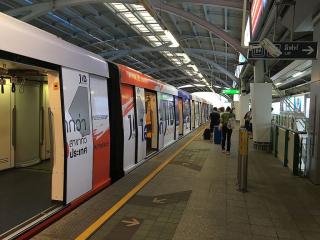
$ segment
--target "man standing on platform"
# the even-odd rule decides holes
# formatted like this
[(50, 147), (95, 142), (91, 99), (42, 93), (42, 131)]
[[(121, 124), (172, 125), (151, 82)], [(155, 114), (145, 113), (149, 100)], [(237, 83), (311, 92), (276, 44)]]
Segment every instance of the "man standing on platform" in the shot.
[(214, 107), (213, 110), (210, 115), (210, 128), (211, 136), (214, 135), (213, 139), (215, 144), (220, 144), (221, 140), (221, 133), (219, 128), (220, 120), (220, 115), (216, 107)]

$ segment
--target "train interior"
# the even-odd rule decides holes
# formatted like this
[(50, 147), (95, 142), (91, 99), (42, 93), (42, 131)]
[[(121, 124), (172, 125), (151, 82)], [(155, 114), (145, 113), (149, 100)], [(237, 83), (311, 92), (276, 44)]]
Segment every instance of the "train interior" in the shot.
[[(60, 91), (49, 90), (49, 85), (58, 84), (59, 76), (58, 72), (38, 67), (13, 62), (0, 59), (0, 114), (1, 118), (0, 125), (0, 221), (0, 236), (14, 230), (11, 228), (27, 222), (41, 214), (43, 216), (44, 212), (54, 208), (61, 202), (63, 193), (61, 183), (59, 191), (52, 185), (56, 182), (63, 182), (63, 178), (58, 179), (52, 174), (54, 165), (54, 155), (56, 151), (52, 151), (53, 146), (58, 150), (61, 146), (58, 144), (54, 144), (53, 131), (58, 127), (53, 125), (62, 125), (60, 98)], [(56, 115), (52, 112), (59, 110), (60, 114)], [(63, 153), (63, 144), (59, 151)], [(63, 167), (63, 157), (60, 163)], [(56, 93), (50, 94), (53, 91)]]
[(149, 91), (145, 91), (145, 96), (146, 116), (146, 144), (147, 152), (146, 150), (147, 155), (148, 155), (158, 150), (158, 129), (157, 98), (156, 93)]

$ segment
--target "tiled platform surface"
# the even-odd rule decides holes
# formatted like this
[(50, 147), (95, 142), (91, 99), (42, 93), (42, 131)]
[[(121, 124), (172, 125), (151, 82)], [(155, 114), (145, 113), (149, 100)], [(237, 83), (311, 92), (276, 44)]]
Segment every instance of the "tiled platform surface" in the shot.
[[(320, 186), (313, 185), (309, 180), (292, 176), (287, 168), (282, 167), (280, 162), (270, 154), (250, 149), (248, 185), (248, 193), (239, 193), (236, 186), (237, 142), (238, 136), (236, 130), (232, 136), (233, 142), (231, 157), (221, 153), (220, 147), (199, 138), (193, 142), (170, 164), (91, 237), (91, 239), (124, 240), (156, 239), (193, 240), (232, 240), (250, 239), (259, 240), (283, 240), (295, 239), (320, 240)], [(164, 152), (131, 174), (98, 195), (38, 235), (33, 239), (72, 239), (101, 213), (109, 207), (145, 175), (158, 165), (160, 161), (171, 154), (183, 141), (174, 147)]]

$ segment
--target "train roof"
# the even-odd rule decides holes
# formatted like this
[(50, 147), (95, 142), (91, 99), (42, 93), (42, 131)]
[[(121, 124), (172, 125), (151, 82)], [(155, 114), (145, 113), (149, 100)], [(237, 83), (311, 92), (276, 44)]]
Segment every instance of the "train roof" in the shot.
[(151, 77), (131, 68), (120, 64), (116, 65), (119, 67), (120, 73), (120, 80), (121, 82), (148, 89), (158, 91), (176, 96), (178, 95), (178, 89), (173, 86), (156, 80)]
[(109, 77), (108, 64), (102, 57), (65, 41), (56, 36), (5, 14), (0, 13), (0, 50), (47, 62), (66, 67), (75, 69), (89, 73), (107, 77)]

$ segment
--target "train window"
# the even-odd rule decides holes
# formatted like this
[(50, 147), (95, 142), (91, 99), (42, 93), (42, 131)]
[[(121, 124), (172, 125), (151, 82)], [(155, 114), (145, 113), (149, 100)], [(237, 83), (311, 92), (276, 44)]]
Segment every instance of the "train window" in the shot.
[[(32, 217), (39, 216), (44, 210), (56, 208), (63, 199), (63, 177), (64, 155), (62, 118), (59, 75), (57, 71), (0, 59), (0, 79), (4, 79), (2, 90), (0, 94), (0, 114), (1, 118), (0, 125), (0, 185), (1, 193), (6, 198), (0, 198), (0, 238), (2, 237), (1, 233), (7, 232), (8, 235), (11, 229)], [(28, 209), (28, 211), (22, 211), (18, 209)]]

